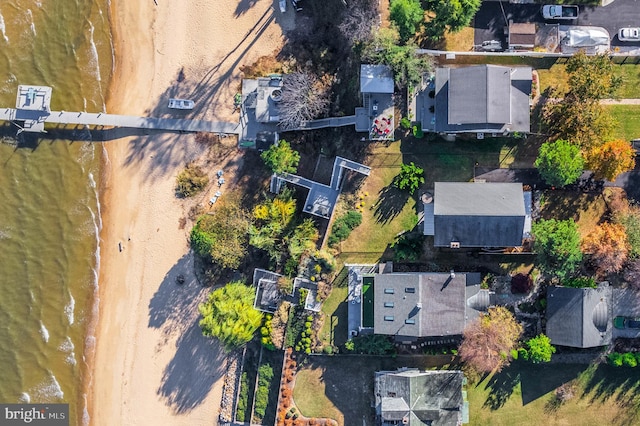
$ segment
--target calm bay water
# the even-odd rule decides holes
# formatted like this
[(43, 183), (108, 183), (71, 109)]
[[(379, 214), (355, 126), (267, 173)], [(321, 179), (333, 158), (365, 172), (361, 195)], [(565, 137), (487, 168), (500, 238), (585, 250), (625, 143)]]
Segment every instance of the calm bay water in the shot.
[[(92, 324), (96, 302), (99, 253), (98, 234), (101, 224), (98, 192), (103, 145), (99, 144), (43, 139), (36, 145), (21, 146), (9, 137), (0, 144), (0, 339), (0, 402), (69, 402), (71, 411), (71, 424), (87, 423), (82, 379), (89, 380), (85, 358), (93, 347)], [(0, 107), (14, 107), (18, 83), (53, 86), (52, 109), (98, 112), (104, 110), (105, 98), (112, 71), (113, 57), (108, 16), (109, 0), (1, 0), (0, 5)]]

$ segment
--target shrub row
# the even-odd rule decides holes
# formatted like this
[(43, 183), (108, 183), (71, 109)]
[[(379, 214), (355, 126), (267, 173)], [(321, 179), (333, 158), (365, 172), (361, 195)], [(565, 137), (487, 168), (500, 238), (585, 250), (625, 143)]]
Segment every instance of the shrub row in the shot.
[(240, 385), (240, 392), (236, 412), (236, 420), (239, 422), (245, 422), (246, 413), (248, 402), (248, 394), (249, 386), (247, 373), (243, 372), (241, 376)]
[(350, 234), (351, 231), (361, 224), (362, 220), (362, 213), (355, 211), (349, 211), (335, 220), (332, 227), (331, 234), (328, 239), (328, 243), (330, 246), (334, 246), (340, 242), (346, 240)]
[(640, 352), (630, 352), (622, 353), (614, 352), (609, 354), (607, 358), (610, 365), (617, 367), (621, 367), (622, 366), (634, 368), (640, 364)]
[(273, 372), (273, 368), (268, 364), (264, 364), (259, 367), (258, 374), (258, 386), (255, 399), (255, 417), (261, 420), (264, 418), (269, 399), (269, 392), (274, 373)]
[(271, 350), (275, 350), (276, 348), (273, 341), (271, 337), (272, 329), (272, 322), (273, 314), (266, 314), (264, 320), (263, 325), (260, 329), (261, 337), (261, 343), (266, 349)]

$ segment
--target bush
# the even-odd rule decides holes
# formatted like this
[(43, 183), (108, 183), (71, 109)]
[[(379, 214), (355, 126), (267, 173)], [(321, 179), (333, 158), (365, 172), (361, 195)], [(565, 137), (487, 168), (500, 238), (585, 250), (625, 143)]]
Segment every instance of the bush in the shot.
[(184, 170), (179, 173), (176, 180), (176, 186), (175, 190), (177, 195), (181, 197), (190, 197), (202, 191), (209, 183), (209, 179), (199, 166), (194, 165), (193, 163), (189, 163)]
[(408, 130), (412, 128), (411, 123), (411, 121), (406, 117), (402, 117), (402, 118), (400, 121), (400, 125), (402, 129)]
[(403, 233), (391, 246), (394, 251), (394, 261), (416, 261), (421, 257), (423, 250), (423, 242), (424, 238), (422, 234)]
[(334, 246), (340, 242), (346, 240), (350, 234), (351, 231), (361, 224), (362, 220), (362, 213), (355, 211), (349, 211), (335, 220), (332, 227), (331, 234), (328, 241), (329, 246)]
[(616, 352), (612, 352), (614, 353), (611, 353), (607, 356), (609, 364), (614, 365), (612, 366), (618, 367), (622, 366), (623, 363), (622, 358), (622, 354)]
[(422, 129), (421, 124), (419, 121), (417, 124), (413, 126), (412, 131), (414, 137), (418, 139), (422, 139), (424, 137), (424, 133)]
[(629, 352), (622, 354), (622, 364), (627, 367), (635, 367), (639, 364), (638, 363), (635, 356), (634, 357), (634, 353)]
[(591, 277), (578, 277), (569, 279), (562, 281), (562, 286), (566, 287), (579, 288), (596, 288), (597, 286), (595, 279)]
[(511, 280), (511, 293), (516, 294), (528, 293), (532, 290), (533, 286), (533, 281), (530, 276), (520, 273), (513, 276)]
[(416, 165), (412, 162), (401, 165), (400, 173), (394, 178), (393, 185), (402, 190), (406, 190), (412, 195), (420, 186), (420, 185), (425, 183), (424, 170)]
[(550, 338), (543, 334), (542, 334), (530, 339), (526, 343), (526, 347), (528, 348), (527, 355), (529, 356), (526, 358), (530, 360), (534, 363), (546, 362), (550, 362), (552, 354), (556, 352), (556, 348), (551, 344)]

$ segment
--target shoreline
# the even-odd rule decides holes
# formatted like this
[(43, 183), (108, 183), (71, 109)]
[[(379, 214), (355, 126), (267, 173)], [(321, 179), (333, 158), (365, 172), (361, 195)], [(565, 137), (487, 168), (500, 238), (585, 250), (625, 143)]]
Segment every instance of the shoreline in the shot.
[[(87, 370), (83, 384), (90, 424), (144, 424), (183, 425), (217, 423), (226, 356), (214, 340), (203, 337), (198, 326), (198, 304), (206, 298), (210, 289), (199, 286), (193, 273), (193, 259), (188, 246), (189, 221), (180, 225), (180, 221), (198, 200), (178, 200), (173, 193), (176, 174), (190, 161), (206, 158), (208, 147), (196, 143), (194, 135), (153, 133), (106, 142), (102, 159), (100, 197), (103, 227), (100, 233), (99, 303), (93, 355), (87, 350)], [(115, 57), (114, 69), (107, 96), (107, 112), (167, 116), (171, 112), (164, 107), (167, 97), (191, 97), (201, 108), (189, 113), (187, 117), (228, 120), (237, 120), (230, 102), (239, 85), (241, 74), (239, 67), (271, 53), (283, 44), (282, 25), (294, 20), (293, 10), (283, 16), (275, 13), (273, 1), (260, 0), (242, 10), (236, 0), (222, 0), (214, 4), (205, 0), (188, 0), (178, 4), (112, 0), (109, 14)], [(234, 165), (240, 154), (234, 153), (236, 157), (206, 161), (212, 173), (220, 167), (230, 171), (228, 190), (232, 188)], [(187, 278), (183, 285), (175, 285), (179, 274)], [(206, 203), (205, 193), (198, 201)]]

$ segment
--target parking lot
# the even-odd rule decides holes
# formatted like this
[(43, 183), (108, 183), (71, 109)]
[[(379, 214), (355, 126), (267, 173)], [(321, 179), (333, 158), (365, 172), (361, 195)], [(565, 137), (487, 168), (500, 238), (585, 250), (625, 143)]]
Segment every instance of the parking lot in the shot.
[(508, 20), (512, 19), (515, 22), (559, 23), (563, 25), (574, 25), (603, 27), (610, 33), (612, 46), (628, 47), (640, 50), (640, 43), (622, 42), (618, 40), (617, 33), (620, 28), (627, 27), (640, 27), (640, 0), (617, 0), (605, 7), (580, 6), (580, 12), (577, 20), (545, 21), (540, 12), (542, 4), (511, 4), (507, 2), (484, 1), (475, 17), (473, 25), (475, 30), (474, 37), (474, 44), (479, 45), (484, 41), (493, 40), (500, 40), (506, 48), (506, 39), (505, 28), (508, 24)]

